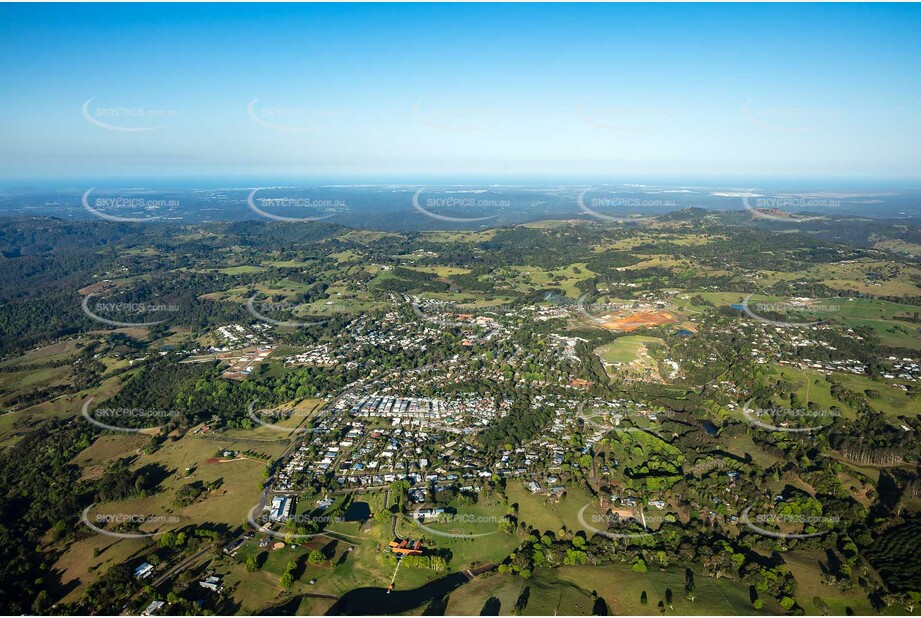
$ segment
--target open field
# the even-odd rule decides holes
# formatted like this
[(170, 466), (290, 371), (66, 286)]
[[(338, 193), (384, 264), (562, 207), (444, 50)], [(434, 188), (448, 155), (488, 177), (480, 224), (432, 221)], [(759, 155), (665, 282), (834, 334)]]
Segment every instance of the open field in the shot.
[(851, 374), (835, 375), (835, 379), (851, 390), (860, 393), (871, 391), (875, 392), (878, 396), (866, 398), (868, 405), (894, 422), (898, 416), (916, 416), (919, 412), (919, 401), (906, 392), (882, 382), (874, 381), (871, 377)]
[(849, 611), (859, 615), (876, 613), (863, 590), (844, 592), (836, 587), (822, 583), (822, 563), (825, 557), (824, 552), (813, 552), (797, 551), (783, 553), (784, 562), (788, 565), (798, 584), (795, 597), (798, 604), (804, 608), (807, 614), (818, 615), (822, 613), (812, 600), (816, 597), (821, 598), (829, 607), (832, 615), (846, 615)]
[(90, 397), (94, 397), (97, 402), (113, 395), (120, 389), (120, 382), (121, 376), (104, 379), (98, 387), (72, 395), (65, 395), (19, 410), (0, 415), (0, 447), (6, 447), (16, 443), (23, 434), (48, 418), (60, 418), (75, 417), (80, 416), (82, 404)]
[(495, 236), (497, 230), (491, 229), (490, 230), (457, 232), (443, 231), (422, 232), (423, 237), (432, 242), (457, 243), (478, 243), (490, 240)]
[(569, 530), (582, 530), (583, 526), (578, 521), (577, 514), (584, 505), (591, 502), (591, 497), (584, 489), (576, 487), (568, 487), (566, 496), (558, 500), (554, 498), (532, 494), (520, 481), (510, 480), (506, 487), (509, 505), (518, 504), (519, 520), (524, 521), (530, 526), (542, 532), (548, 531), (554, 534), (564, 526)]
[(609, 363), (628, 363), (637, 360), (642, 352), (646, 350), (648, 344), (660, 344), (664, 343), (662, 339), (656, 337), (640, 336), (622, 336), (612, 343), (601, 347), (595, 350), (595, 353), (599, 355), (603, 360)]
[[(457, 589), (449, 595), (445, 615), (479, 615), (487, 601), (491, 598), (498, 599), (500, 615), (510, 615), (513, 608), (528, 582), (514, 575), (497, 573), (493, 572), (482, 575)], [(422, 611), (412, 612), (416, 615), (424, 615)]]
[(921, 245), (897, 239), (876, 242), (874, 246), (877, 249), (893, 251), (897, 253), (903, 253), (910, 256), (915, 257), (921, 256)]
[(78, 354), (80, 349), (94, 340), (86, 337), (78, 337), (57, 342), (53, 344), (34, 349), (20, 356), (8, 359), (0, 362), (0, 367), (4, 367), (19, 366), (63, 360), (72, 358)]
[(155, 548), (155, 542), (148, 538), (128, 539), (117, 539), (88, 531), (87, 535), (69, 546), (66, 552), (58, 559), (53, 568), (60, 573), (62, 587), (71, 588), (62, 601), (67, 602), (77, 601), (90, 584), (112, 567), (144, 554)]
[[(220, 573), (226, 574), (226, 582), (234, 587), (233, 596), (250, 613), (256, 613), (284, 599), (282, 587), (278, 583), (288, 561), (293, 560), (299, 564), (296, 579), (290, 591), (291, 596), (308, 593), (329, 594), (339, 596), (352, 589), (364, 587), (388, 587), (394, 569), (390, 562), (387, 544), (391, 539), (389, 524), (372, 523), (369, 532), (361, 532), (361, 538), (352, 542), (321, 537), (277, 550), (270, 546), (258, 548), (259, 535), (245, 544), (234, 559), (224, 557), (216, 567)], [(429, 570), (405, 568), (399, 571), (395, 588), (401, 590), (417, 588), (444, 575)], [(308, 565), (305, 560), (307, 554), (314, 549), (322, 550), (329, 560), (320, 565)], [(247, 573), (245, 567), (246, 560), (252, 556), (261, 566), (255, 574)], [(309, 584), (311, 579), (317, 579), (315, 584)]]
[[(229, 531), (244, 525), (249, 508), (257, 504), (265, 462), (246, 459), (217, 463), (208, 463), (208, 459), (224, 448), (224, 444), (188, 435), (178, 440), (167, 440), (154, 454), (138, 453), (139, 438), (138, 434), (103, 435), (88, 449), (78, 456), (79, 463), (86, 466), (85, 474), (99, 474), (111, 456), (136, 456), (133, 468), (144, 468), (154, 476), (162, 475), (161, 492), (151, 496), (95, 505), (88, 515), (91, 521), (108, 517), (145, 516), (154, 519), (139, 526), (139, 532), (163, 532), (192, 524), (211, 524)], [(82, 585), (69, 596), (76, 595), (87, 584), (95, 580), (97, 570), (101, 573), (111, 566), (123, 562), (129, 556), (154, 546), (157, 537), (140, 539), (118, 539), (91, 533), (88, 537), (74, 544), (61, 556), (58, 567), (65, 572), (64, 583), (79, 580)], [(217, 488), (207, 492), (186, 507), (177, 506), (174, 502), (177, 488), (192, 482), (217, 483)], [(106, 549), (97, 559), (90, 557), (97, 547)], [(258, 446), (240, 445), (238, 449), (251, 448), (258, 451), (266, 450)]]
[[(161, 470), (168, 475), (161, 485), (163, 491), (153, 496), (122, 501), (117, 503), (97, 505), (100, 512), (152, 513), (174, 515), (189, 523), (212, 523), (234, 528), (244, 523), (249, 508), (256, 504), (261, 490), (262, 474), (267, 463), (253, 459), (237, 459), (223, 463), (212, 463), (208, 461), (224, 450), (240, 451), (249, 449), (276, 457), (284, 450), (284, 445), (240, 443), (233, 441), (232, 437), (227, 441), (213, 441), (189, 434), (177, 440), (169, 439), (152, 454), (141, 453), (133, 464), (135, 468), (149, 467)], [(220, 481), (217, 488), (205, 493), (200, 499), (185, 507), (176, 506), (173, 501), (177, 488), (193, 482), (212, 483)]]
[(575, 263), (562, 268), (548, 270), (532, 266), (516, 265), (501, 269), (500, 275), (507, 280), (513, 289), (526, 293), (536, 290), (555, 288), (561, 289), (568, 298), (576, 299), (582, 294), (576, 286), (578, 282), (593, 278), (596, 274), (588, 269), (585, 263)]
[[(831, 385), (824, 374), (817, 371), (774, 365), (771, 369), (772, 376), (776, 376), (793, 385), (794, 391), (799, 401), (815, 404), (821, 410), (830, 410), (834, 407), (840, 409), (844, 415), (852, 417), (854, 413), (852, 409), (831, 395)], [(843, 374), (835, 374), (836, 379)], [(781, 403), (778, 398), (777, 403)]]
[[(509, 534), (498, 530), (498, 525), (507, 512), (499, 494), (480, 495), (477, 504), (450, 506), (457, 511), (449, 522), (427, 521), (421, 524), (401, 518), (397, 526), (398, 535), (433, 543), (437, 549), (451, 551), (451, 560), (449, 566), (451, 571), (462, 570), (476, 563), (500, 562), (520, 544), (521, 538), (516, 534)], [(437, 535), (438, 532), (448, 535), (471, 535), (464, 538)]]
[[(670, 591), (674, 609), (668, 612), (680, 615), (764, 615), (783, 612), (772, 598), (762, 597), (766, 607), (760, 611), (754, 609), (749, 599), (748, 586), (725, 579), (715, 579), (694, 573), (695, 601), (687, 600), (684, 590), (686, 579), (685, 569), (671, 567), (661, 571), (651, 567), (646, 574), (635, 573), (628, 564), (613, 564), (599, 567), (585, 566), (559, 567), (559, 579), (572, 582), (588, 590), (595, 590), (608, 602), (612, 615), (659, 613), (658, 602), (665, 603)], [(648, 604), (642, 604), (640, 598), (643, 591), (647, 592)]]
[(260, 267), (249, 265), (238, 265), (215, 270), (218, 272), (229, 275), (244, 274), (257, 273), (264, 272), (265, 269)]
[(150, 437), (137, 433), (111, 433), (98, 436), (87, 449), (83, 450), (73, 459), (73, 463), (81, 468), (83, 479), (92, 479), (100, 477), (107, 467), (115, 460), (137, 455), (140, 449), (144, 448), (150, 441)]
[(452, 615), (513, 615), (515, 606), (520, 602), (525, 606), (518, 615), (562, 615), (585, 616), (592, 615), (594, 604), (590, 590), (585, 590), (580, 584), (562, 579), (555, 569), (538, 569), (528, 580), (506, 574), (490, 573), (462, 586), (450, 594), (446, 613)]
[(440, 278), (445, 279), (455, 275), (469, 273), (471, 269), (447, 266), (407, 266), (408, 269), (426, 273), (434, 274)]
[[(477, 615), (487, 606), (503, 615), (591, 615), (596, 605), (591, 593), (595, 592), (605, 601), (609, 615), (655, 614), (660, 612), (658, 604), (670, 596), (672, 608), (666, 614), (687, 615), (769, 615), (783, 612), (772, 598), (762, 597), (766, 607), (760, 611), (753, 608), (749, 596), (748, 586), (724, 578), (715, 579), (698, 574), (693, 575), (695, 601), (688, 600), (684, 591), (686, 570), (672, 567), (661, 571), (652, 569), (646, 574), (635, 573), (627, 564), (607, 564), (598, 566), (565, 566), (554, 569), (537, 569), (529, 580), (506, 574), (493, 573), (482, 576), (454, 591), (448, 596), (447, 615)], [(524, 609), (518, 612), (513, 611), (518, 601), (524, 601)], [(647, 604), (642, 604), (640, 598), (643, 591), (647, 592)], [(418, 610), (413, 615), (422, 615)]]
[(863, 259), (858, 261), (845, 263), (819, 264), (809, 267), (806, 272), (810, 277), (823, 282), (830, 287), (843, 290), (857, 291), (863, 293), (890, 296), (921, 296), (921, 288), (912, 279), (916, 281), (921, 269), (916, 265), (885, 260), (875, 260)]

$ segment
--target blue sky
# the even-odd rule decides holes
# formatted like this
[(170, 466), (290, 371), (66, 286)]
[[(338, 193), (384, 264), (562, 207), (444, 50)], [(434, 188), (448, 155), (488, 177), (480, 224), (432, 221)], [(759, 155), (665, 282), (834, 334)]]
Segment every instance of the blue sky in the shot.
[(258, 176), (388, 177), (468, 175), (562, 177), (918, 178), (921, 159), (921, 8), (917, 5), (464, 5), (30, 5), (0, 5), (0, 169), (3, 178)]

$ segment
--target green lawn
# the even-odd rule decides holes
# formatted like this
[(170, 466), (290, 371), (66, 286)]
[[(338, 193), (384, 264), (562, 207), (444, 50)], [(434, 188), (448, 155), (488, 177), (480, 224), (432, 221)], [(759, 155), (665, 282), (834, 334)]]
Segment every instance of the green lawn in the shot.
[(519, 481), (511, 480), (505, 489), (509, 504), (518, 504), (518, 518), (530, 526), (543, 532), (548, 531), (555, 533), (564, 526), (569, 530), (582, 530), (583, 526), (578, 521), (577, 514), (584, 505), (591, 502), (591, 496), (584, 489), (577, 487), (568, 487), (566, 496), (559, 500), (533, 494)]
[[(687, 600), (685, 593), (685, 568), (671, 567), (661, 571), (651, 567), (646, 574), (635, 573), (628, 564), (613, 564), (596, 567), (586, 566), (559, 567), (559, 579), (572, 582), (590, 591), (595, 590), (607, 601), (612, 614), (618, 615), (657, 614), (659, 601), (664, 603), (670, 589), (673, 608), (668, 613), (674, 615), (749, 615), (784, 613), (774, 600), (763, 596), (765, 607), (760, 611), (754, 609), (749, 598), (748, 586), (724, 578), (715, 579), (698, 574), (693, 576), (695, 601)], [(641, 604), (641, 595), (644, 590), (647, 594), (647, 604)]]
[(879, 398), (864, 397), (870, 407), (880, 412), (893, 420), (899, 416), (916, 416), (921, 410), (918, 400), (913, 398), (906, 392), (882, 382), (877, 382), (866, 376), (847, 374), (836, 374), (835, 378), (852, 391), (862, 394), (866, 391), (874, 391), (879, 394)]
[(620, 337), (612, 343), (598, 348), (596, 352), (603, 360), (609, 363), (626, 363), (631, 362), (637, 359), (647, 344), (664, 344), (663, 340), (656, 337), (633, 335)]
[(859, 588), (850, 592), (844, 592), (833, 586), (823, 584), (820, 561), (826, 561), (824, 552), (795, 551), (783, 553), (783, 560), (789, 567), (797, 582), (797, 588), (795, 596), (798, 603), (808, 614), (821, 616), (821, 612), (812, 599), (820, 597), (829, 607), (832, 615), (845, 615), (849, 607), (857, 615), (864, 615), (876, 613), (863, 590)]
[(499, 615), (512, 615), (517, 601), (526, 599), (526, 604), (520, 615), (541, 615), (545, 616), (562, 615), (584, 616), (591, 615), (594, 605), (590, 590), (585, 590), (580, 584), (561, 579), (557, 570), (549, 569), (538, 569), (531, 577), (525, 580), (517, 576), (495, 573), (484, 575), (452, 592), (449, 596), (446, 615), (482, 615), (488, 609), (498, 611)]
[[(424, 523), (425, 528), (407, 518), (400, 520), (397, 530), (400, 535), (432, 542), (438, 550), (449, 550), (452, 556), (449, 565), (451, 571), (463, 570), (474, 563), (502, 562), (522, 541), (518, 534), (509, 534), (498, 530), (498, 525), (506, 513), (506, 508), (499, 494), (480, 495), (478, 502), (472, 505), (451, 505), (457, 512), (449, 521), (443, 523), (433, 521)], [(441, 536), (434, 532), (460, 536), (462, 537)]]

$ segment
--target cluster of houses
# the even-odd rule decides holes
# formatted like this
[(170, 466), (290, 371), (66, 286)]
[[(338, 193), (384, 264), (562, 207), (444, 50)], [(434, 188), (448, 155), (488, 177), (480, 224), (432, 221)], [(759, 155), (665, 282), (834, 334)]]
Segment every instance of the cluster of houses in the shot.
[[(443, 441), (444, 433), (408, 429), (387, 424), (374, 428), (347, 415), (332, 415), (321, 422), (312, 434), (312, 438), (299, 446), (276, 476), (275, 491), (296, 491), (306, 482), (316, 479), (326, 482), (332, 480), (340, 487), (384, 487), (397, 480), (408, 480), (411, 485), (437, 483), (453, 483), (465, 478), (490, 475), (485, 459), (473, 445), (456, 440)], [(338, 435), (337, 441), (330, 438)]]
[[(910, 382), (916, 382), (921, 381), (921, 363), (917, 359), (903, 358), (900, 360), (895, 357), (890, 356), (888, 360), (892, 362), (892, 368), (891, 372), (885, 372), (881, 375), (887, 379), (898, 379)], [(903, 385), (903, 391), (907, 389)]]
[(340, 357), (339, 351), (342, 349), (339, 346), (328, 343), (317, 343), (309, 346), (298, 354), (286, 357), (284, 361), (286, 366), (297, 365), (328, 366), (333, 366), (339, 363)]
[(552, 333), (548, 336), (550, 341), (557, 351), (561, 360), (579, 360), (576, 351), (576, 346), (581, 342), (589, 341), (580, 337), (568, 337)]
[(217, 354), (218, 359), (230, 361), (230, 366), (220, 375), (227, 378), (241, 378), (250, 375), (252, 371), (265, 361), (268, 357), (278, 346), (273, 345), (260, 345), (257, 347)]
[[(437, 321), (428, 321), (424, 319), (408, 319), (399, 311), (395, 310), (385, 313), (381, 318), (358, 317), (336, 335), (336, 341), (309, 345), (302, 351), (285, 359), (285, 365), (339, 366), (350, 369), (359, 365), (363, 350), (373, 348), (391, 351), (424, 351), (432, 344), (441, 340), (445, 326)], [(477, 340), (489, 340), (504, 329), (495, 319), (483, 316), (461, 316), (455, 316), (459, 324), (465, 321), (460, 318), (470, 318), (465, 322), (472, 326), (488, 327), (487, 332), (475, 334), (471, 333), (467, 341), (468, 345)]]
[(504, 416), (505, 406), (497, 405), (492, 399), (471, 396), (445, 400), (429, 398), (403, 397), (392, 395), (372, 395), (358, 398), (354, 402), (346, 397), (347, 404), (351, 404), (350, 415), (360, 418), (377, 418), (389, 421), (392, 426), (416, 427), (420, 428), (433, 427), (456, 433), (470, 433)]
[[(826, 374), (837, 372), (865, 375), (868, 369), (867, 364), (857, 359), (849, 358), (814, 360), (804, 356), (802, 350), (813, 348), (835, 353), (838, 349), (823, 339), (821, 333), (831, 331), (833, 327), (821, 325), (793, 329), (777, 326), (770, 326), (753, 320), (741, 322), (733, 328), (745, 333), (747, 340), (751, 342), (755, 362), (762, 364), (769, 364), (773, 363)], [(914, 365), (916, 369), (914, 380), (910, 377), (912, 370), (901, 371), (909, 376), (890, 373), (882, 376), (888, 379), (900, 378), (913, 381), (921, 377), (921, 366), (912, 359), (902, 359), (903, 361)], [(846, 335), (855, 340), (863, 339), (851, 329), (845, 329)]]
[(264, 346), (273, 343), (271, 333), (272, 325), (262, 322), (256, 322), (248, 325), (234, 324), (225, 325), (216, 329), (214, 335), (219, 341), (220, 347), (213, 347), (208, 351), (215, 352), (224, 352), (241, 347), (254, 346)]
[[(517, 448), (486, 452), (471, 437), (451, 432), (459, 427), (476, 428), (507, 412), (503, 407), (509, 402), (494, 403), (462, 398), (455, 401), (376, 395), (356, 395), (341, 397), (333, 413), (323, 418), (276, 475), (274, 490), (281, 492), (295, 492), (311, 484), (343, 488), (382, 488), (397, 480), (406, 480), (411, 484), (410, 497), (416, 503), (426, 502), (433, 487), (452, 485), (468, 491), (478, 491), (480, 480), (496, 477), (531, 480), (534, 493), (559, 496), (564, 493), (560, 476), (566, 463), (577, 467), (576, 460), (624, 419), (655, 424), (656, 412), (626, 400), (584, 402), (574, 398), (535, 396), (531, 405), (550, 407), (554, 415), (547, 433)], [(577, 450), (571, 446), (571, 438), (581, 431), (583, 445)], [(579, 412), (585, 405), (592, 411), (590, 423), (585, 423)], [(603, 465), (600, 474), (611, 474)]]

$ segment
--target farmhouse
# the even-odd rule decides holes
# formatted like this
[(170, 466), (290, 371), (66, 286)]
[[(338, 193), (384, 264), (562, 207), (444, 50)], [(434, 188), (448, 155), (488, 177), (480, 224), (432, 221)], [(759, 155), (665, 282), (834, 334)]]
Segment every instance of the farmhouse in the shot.
[(418, 520), (423, 520), (429, 518), (434, 518), (446, 511), (442, 508), (423, 508), (425, 509), (420, 509), (414, 512), (414, 517)]
[(422, 545), (421, 541), (413, 541), (409, 539), (399, 539), (390, 542), (389, 546), (392, 553), (400, 555), (422, 555)]

